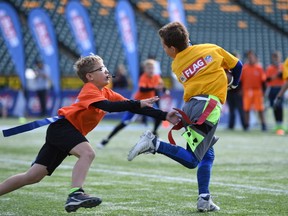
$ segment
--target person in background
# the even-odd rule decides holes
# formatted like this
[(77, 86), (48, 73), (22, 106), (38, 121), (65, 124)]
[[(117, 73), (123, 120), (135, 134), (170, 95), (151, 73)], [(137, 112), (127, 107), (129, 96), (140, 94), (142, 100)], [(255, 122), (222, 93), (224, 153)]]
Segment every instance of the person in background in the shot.
[(268, 95), (270, 105), (273, 109), (273, 113), (276, 124), (276, 126), (274, 130), (278, 135), (283, 135), (285, 134), (285, 130), (283, 127), (283, 102), (278, 104), (277, 106), (274, 106), (274, 102), (278, 93), (279, 93), (284, 83), (284, 81), (282, 78), (283, 65), (281, 62), (281, 53), (278, 51), (276, 51), (272, 53), (271, 58), (271, 64), (266, 68), (266, 72), (267, 80), (266, 78)]
[[(162, 80), (160, 76), (155, 74), (154, 73), (154, 69), (155, 61), (151, 59), (147, 59), (143, 64), (144, 68), (144, 72), (143, 73), (140, 77), (138, 86), (138, 90), (133, 97), (135, 100), (139, 100), (156, 96), (156, 90), (164, 89), (164, 85)], [(123, 118), (119, 124), (114, 128), (108, 136), (99, 143), (98, 143), (96, 147), (101, 149), (102, 148), (103, 148), (107, 145), (111, 138), (115, 136), (118, 132), (124, 128), (133, 121), (135, 120), (134, 115), (135, 117), (134, 113), (129, 112), (125, 112)], [(154, 126), (153, 133), (155, 133), (156, 134), (159, 127), (161, 123), (161, 120), (155, 118), (154, 122)]]
[[(245, 122), (245, 120), (243, 108), (242, 89), (242, 86), (240, 81), (239, 84), (237, 88), (236, 89), (232, 89), (227, 92), (227, 102), (229, 109), (229, 114), (228, 129), (233, 130), (235, 126), (236, 118), (236, 112), (238, 112), (240, 119), (241, 124), (244, 131), (247, 130), (247, 126)], [(230, 53), (233, 55), (239, 59), (240, 59), (240, 57), (239, 53), (235, 52), (234, 53)]]
[(6, 118), (8, 116), (8, 112), (6, 103), (5, 99), (0, 98), (0, 115), (2, 118)]
[(150, 59), (154, 60), (155, 64), (155, 69), (154, 73), (157, 75), (160, 75), (160, 77), (162, 73), (161, 69), (161, 65), (159, 61), (157, 60), (155, 55), (151, 54), (149, 54), (148, 57), (148, 59)]
[(284, 85), (282, 85), (281, 89), (277, 95), (274, 101), (274, 106), (276, 106), (276, 107), (281, 105), (282, 103), (283, 105), (283, 98), (285, 93), (288, 88), (288, 56), (284, 62), (283, 66), (283, 70), (282, 77), (285, 82)]
[(253, 110), (257, 112), (261, 123), (261, 128), (263, 132), (267, 130), (264, 114), (264, 93), (266, 77), (265, 72), (261, 65), (259, 64), (257, 56), (254, 51), (251, 50), (246, 53), (247, 61), (243, 66), (242, 74), (241, 78), (243, 94), (243, 106), (245, 117), (245, 125), (247, 125), (247, 129), (249, 128), (250, 118), (250, 112)]
[(47, 112), (47, 100), (48, 92), (51, 86), (50, 74), (49, 69), (45, 66), (44, 65), (42, 61), (38, 61), (38, 59), (35, 64), (34, 70), (35, 76), (35, 88), (34, 88), (39, 101), (40, 107), (40, 113), (39, 115), (43, 117), (46, 116)]
[(129, 86), (129, 81), (127, 77), (127, 72), (125, 66), (123, 64), (119, 64), (117, 67), (115, 74), (115, 78), (113, 78), (113, 89), (116, 88), (116, 89), (119, 88), (128, 88)]

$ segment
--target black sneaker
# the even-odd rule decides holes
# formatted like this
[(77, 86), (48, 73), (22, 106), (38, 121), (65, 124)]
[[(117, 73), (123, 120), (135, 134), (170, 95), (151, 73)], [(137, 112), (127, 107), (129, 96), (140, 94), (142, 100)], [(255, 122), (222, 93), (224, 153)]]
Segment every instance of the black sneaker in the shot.
[(86, 208), (90, 208), (95, 207), (101, 204), (102, 200), (100, 198), (94, 197), (90, 197), (89, 195), (85, 194), (83, 189), (81, 187), (80, 189), (76, 191), (73, 193), (69, 194), (65, 205), (65, 209), (68, 213), (72, 212), (76, 212), (80, 207)]

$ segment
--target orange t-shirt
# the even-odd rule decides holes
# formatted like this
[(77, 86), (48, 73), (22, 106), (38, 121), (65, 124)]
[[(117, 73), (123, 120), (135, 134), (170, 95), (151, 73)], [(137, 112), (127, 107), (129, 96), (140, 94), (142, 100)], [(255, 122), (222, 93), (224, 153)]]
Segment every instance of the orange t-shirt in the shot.
[(255, 89), (262, 89), (262, 83), (265, 82), (266, 78), (265, 72), (264, 71), (261, 65), (257, 64), (253, 65), (248, 64), (244, 64), (243, 66), (241, 78), (243, 91), (244, 90)]
[[(279, 73), (279, 71), (283, 71), (283, 67), (282, 63), (278, 68), (276, 65), (272, 65), (272, 64), (268, 66), (266, 70), (266, 74), (267, 78), (269, 77), (273, 77)], [(274, 87), (278, 87), (283, 85), (284, 83), (284, 79), (283, 81), (282, 77), (278, 77), (274, 79), (269, 82), (267, 82), (267, 86)]]
[(126, 98), (110, 89), (105, 87), (100, 91), (94, 84), (90, 83), (86, 83), (81, 90), (74, 104), (60, 108), (58, 111), (58, 116), (63, 116), (77, 128), (85, 137), (88, 133), (95, 128), (102, 119), (106, 113), (106, 112), (91, 105), (92, 103), (101, 101), (105, 100), (116, 101), (127, 100)]
[[(149, 76), (145, 73), (143, 73), (140, 78), (138, 83), (139, 89), (140, 87), (147, 88), (155, 88), (159, 85), (162, 80), (160, 76), (158, 75), (154, 75), (151, 77)], [(155, 96), (155, 91), (141, 92), (140, 93), (140, 88), (135, 94), (134, 97), (135, 100), (140, 100), (153, 97)]]

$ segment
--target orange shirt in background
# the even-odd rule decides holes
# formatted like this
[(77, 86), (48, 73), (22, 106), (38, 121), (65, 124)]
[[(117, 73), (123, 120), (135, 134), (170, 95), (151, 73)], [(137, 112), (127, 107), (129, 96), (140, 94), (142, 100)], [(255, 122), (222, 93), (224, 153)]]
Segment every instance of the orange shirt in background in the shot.
[[(283, 67), (282, 63), (278, 68), (276, 65), (272, 65), (272, 64), (268, 66), (266, 70), (266, 74), (267, 78), (272, 77), (273, 77), (279, 73), (279, 72), (283, 71)], [(273, 79), (269, 82), (267, 82), (267, 86), (272, 87), (279, 87), (283, 85), (284, 83), (284, 79), (283, 81), (282, 77), (278, 77), (274, 79)]]
[(244, 64), (243, 66), (241, 78), (243, 91), (244, 90), (255, 89), (262, 89), (262, 83), (265, 82), (266, 78), (265, 72), (264, 71), (261, 65), (257, 64), (253, 65), (248, 64)]
[(241, 82), (242, 80), (243, 98), (243, 107), (244, 111), (249, 111), (253, 109), (256, 111), (263, 111), (264, 109), (264, 100), (262, 86), (263, 82), (265, 82), (266, 78), (265, 72), (264, 71), (261, 65), (257, 64), (253, 65), (248, 64), (244, 64), (242, 71)]
[(141, 92), (140, 91), (140, 87), (147, 88), (156, 88), (162, 81), (161, 77), (160, 76), (155, 74), (152, 77), (148, 76), (145, 72), (141, 75), (138, 85), (139, 89), (135, 94), (133, 99), (140, 100), (153, 97), (157, 94), (156, 93), (155, 91)]

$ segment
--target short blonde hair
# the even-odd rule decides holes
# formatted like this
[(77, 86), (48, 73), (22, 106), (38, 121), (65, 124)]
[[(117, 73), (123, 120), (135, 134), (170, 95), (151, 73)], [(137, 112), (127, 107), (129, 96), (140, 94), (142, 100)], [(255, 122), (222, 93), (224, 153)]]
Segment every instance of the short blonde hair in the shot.
[(144, 68), (146, 66), (152, 66), (150, 65), (155, 66), (156, 61), (152, 59), (148, 59), (144, 61), (143, 64)]
[(103, 61), (103, 60), (100, 56), (92, 54), (89, 54), (91, 55), (85, 57), (81, 57), (76, 61), (74, 65), (74, 69), (80, 79), (85, 83), (89, 82), (88, 81), (86, 77), (86, 74), (94, 70), (95, 68), (94, 69), (95, 64), (104, 62)]

